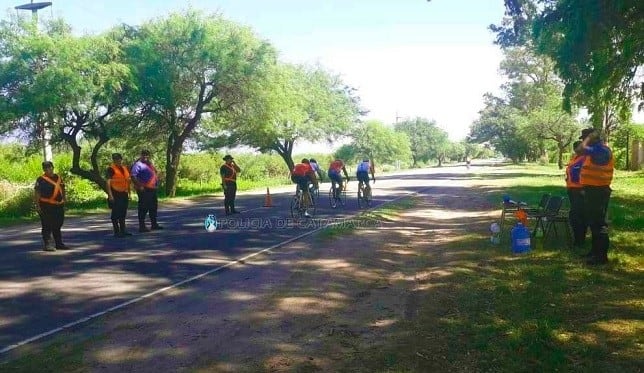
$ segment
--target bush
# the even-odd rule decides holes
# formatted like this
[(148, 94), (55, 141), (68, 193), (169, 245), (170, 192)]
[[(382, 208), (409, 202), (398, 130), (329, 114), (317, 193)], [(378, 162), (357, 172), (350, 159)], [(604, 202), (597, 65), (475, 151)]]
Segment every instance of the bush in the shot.
[(0, 203), (0, 216), (7, 218), (17, 218), (35, 215), (34, 202), (34, 194), (33, 189), (25, 187), (18, 190), (14, 195)]

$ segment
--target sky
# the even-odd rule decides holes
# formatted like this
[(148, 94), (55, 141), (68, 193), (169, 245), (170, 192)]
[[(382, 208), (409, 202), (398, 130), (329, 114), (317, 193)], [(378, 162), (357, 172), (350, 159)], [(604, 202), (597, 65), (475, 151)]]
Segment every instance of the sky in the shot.
[[(377, 119), (389, 125), (406, 118), (422, 117), (432, 120), (448, 132), (452, 140), (462, 140), (483, 106), (482, 96), (487, 91), (497, 91), (502, 81), (497, 69), (502, 56), (499, 48), (492, 43), (493, 35), (486, 27), (501, 20), (504, 11), (503, 0), (301, 0), (52, 0), (52, 6), (40, 11), (39, 17), (63, 17), (78, 34), (100, 32), (120, 23), (138, 25), (148, 20), (190, 7), (208, 12), (217, 12), (229, 19), (251, 27), (260, 38), (268, 40), (279, 52), (283, 62), (320, 64), (332, 72), (341, 75), (345, 83), (356, 88), (364, 106), (369, 112), (367, 119)], [(29, 0), (0, 0), (2, 7), (8, 10)]]

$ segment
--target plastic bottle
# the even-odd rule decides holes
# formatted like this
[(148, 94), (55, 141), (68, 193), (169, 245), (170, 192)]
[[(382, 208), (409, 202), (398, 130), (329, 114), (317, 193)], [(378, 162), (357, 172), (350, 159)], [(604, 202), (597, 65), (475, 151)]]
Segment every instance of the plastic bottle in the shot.
[(511, 231), (512, 252), (516, 254), (521, 254), (529, 252), (531, 248), (530, 231), (520, 222), (518, 222)]

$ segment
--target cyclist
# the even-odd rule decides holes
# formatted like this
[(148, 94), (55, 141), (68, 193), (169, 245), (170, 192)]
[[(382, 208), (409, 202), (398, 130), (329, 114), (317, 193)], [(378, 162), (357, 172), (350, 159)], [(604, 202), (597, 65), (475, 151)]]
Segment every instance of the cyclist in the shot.
[(312, 168), (317, 175), (319, 180), (322, 181), (323, 179), (323, 174), (321, 168), (315, 159), (311, 158), (309, 161)]
[(365, 191), (368, 196), (370, 189), (369, 178), (370, 173), (373, 181), (375, 184), (375, 168), (373, 163), (368, 158), (364, 158), (362, 162), (357, 166), (356, 177), (359, 183), (358, 187), (361, 188), (364, 183), (365, 187)]
[(342, 182), (341, 171), (343, 172), (348, 182), (349, 178), (344, 162), (340, 159), (336, 158), (329, 166), (327, 174), (331, 181), (334, 192), (334, 198), (338, 199), (342, 190)]
[(313, 169), (312, 168), (308, 159), (304, 158), (300, 163), (296, 164), (291, 172), (291, 180), (297, 184), (297, 190), (301, 190), (303, 194), (303, 202), (305, 210), (305, 216), (309, 217), (308, 211), (305, 209), (312, 204), (312, 201), (308, 186), (310, 182), (314, 187), (319, 188), (318, 180)]

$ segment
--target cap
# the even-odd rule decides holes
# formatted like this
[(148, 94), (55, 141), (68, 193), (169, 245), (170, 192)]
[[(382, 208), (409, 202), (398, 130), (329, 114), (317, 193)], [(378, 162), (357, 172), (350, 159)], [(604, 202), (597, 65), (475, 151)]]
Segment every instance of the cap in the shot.
[(49, 161), (45, 161), (43, 162), (42, 163), (42, 168), (43, 170), (50, 167), (52, 168), (54, 167), (53, 162)]
[(223, 160), (232, 160), (234, 159), (231, 155), (227, 154), (229, 155), (225, 155), (223, 158)]
[(143, 156), (150, 156), (150, 151), (146, 149), (142, 149), (140, 155)]
[(588, 135), (595, 132), (597, 130), (594, 128), (587, 128), (582, 130), (581, 135), (579, 138), (581, 140), (585, 139)]
[(122, 155), (119, 153), (113, 153), (112, 156), (112, 160), (116, 161), (117, 160), (122, 160)]

